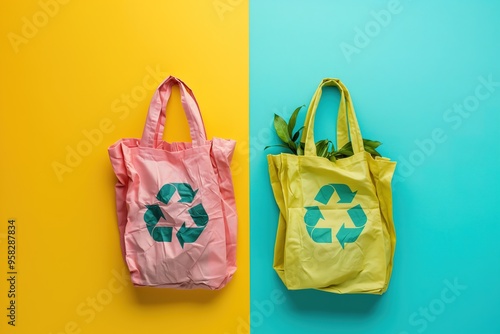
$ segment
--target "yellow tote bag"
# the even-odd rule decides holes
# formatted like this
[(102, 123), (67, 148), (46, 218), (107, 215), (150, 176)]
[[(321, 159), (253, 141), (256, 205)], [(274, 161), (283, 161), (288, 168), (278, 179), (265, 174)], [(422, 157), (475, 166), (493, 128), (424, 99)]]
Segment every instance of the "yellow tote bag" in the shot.
[[(301, 140), (304, 144), (304, 155), (285, 154), (268, 155), (268, 160), (271, 184), (280, 212), (274, 256), (274, 268), (287, 288), (292, 290), (312, 288), (335, 293), (358, 293), (381, 294), (386, 291), (391, 276), (396, 239), (392, 213), (391, 181), (397, 164), (387, 158), (373, 157), (365, 151), (361, 134), (348, 90), (339, 79), (323, 79), (313, 97), (308, 110)], [(322, 88), (327, 86), (337, 87), (341, 94), (337, 123), (337, 147), (341, 147), (350, 140), (352, 144), (354, 155), (332, 162), (326, 158), (316, 156), (316, 147), (314, 141), (314, 121), (316, 110), (322, 94)]]

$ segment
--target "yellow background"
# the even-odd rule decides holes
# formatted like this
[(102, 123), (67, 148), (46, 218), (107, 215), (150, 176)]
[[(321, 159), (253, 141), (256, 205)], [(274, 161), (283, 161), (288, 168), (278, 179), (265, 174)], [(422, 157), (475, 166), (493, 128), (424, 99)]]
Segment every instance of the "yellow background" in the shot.
[[(248, 2), (235, 0), (129, 1), (24, 0), (0, 2), (0, 49), (1, 53), (0, 102), (0, 150), (1, 154), (0, 193), (0, 310), (0, 333), (174, 333), (236, 333), (249, 315), (249, 255), (248, 156), (242, 148), (248, 143)], [(121, 277), (125, 266), (120, 253), (114, 203), (114, 178), (106, 148), (122, 137), (140, 137), (154, 86), (168, 75), (178, 76), (192, 88), (201, 107), (208, 135), (238, 140), (232, 168), (239, 214), (238, 269), (232, 282), (220, 291), (182, 291), (165, 289), (135, 288)], [(17, 220), (18, 255), (17, 260), (18, 286), (16, 327), (7, 326), (6, 246), (5, 237), (9, 217)], [(189, 135), (176, 88), (168, 108), (166, 131), (168, 141), (188, 141)], [(85, 153), (70, 161), (71, 167), (66, 160), (71, 149)], [(89, 147), (85, 133), (94, 133), (93, 142)], [(67, 167), (56, 174), (54, 165)]]

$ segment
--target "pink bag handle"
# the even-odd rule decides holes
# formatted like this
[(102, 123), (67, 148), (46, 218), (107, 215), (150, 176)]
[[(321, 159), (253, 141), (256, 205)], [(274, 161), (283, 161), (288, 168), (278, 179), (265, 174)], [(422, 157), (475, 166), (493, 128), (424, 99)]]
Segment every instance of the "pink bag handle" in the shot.
[(176, 84), (179, 85), (181, 96), (181, 102), (187, 118), (190, 130), (190, 134), (193, 146), (202, 146), (207, 140), (205, 128), (198, 104), (191, 89), (186, 84), (176, 77), (169, 76), (157, 89), (152, 98), (149, 108), (146, 122), (141, 140), (140, 145), (144, 147), (156, 147), (162, 140), (164, 130), (164, 126), (166, 118), (166, 107), (172, 91), (172, 87)]

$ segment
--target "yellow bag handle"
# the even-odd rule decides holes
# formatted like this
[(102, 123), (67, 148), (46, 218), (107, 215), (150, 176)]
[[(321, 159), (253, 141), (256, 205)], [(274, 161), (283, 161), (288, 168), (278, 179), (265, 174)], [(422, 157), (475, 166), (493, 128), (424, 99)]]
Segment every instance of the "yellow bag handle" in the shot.
[(314, 140), (314, 121), (316, 112), (322, 93), (322, 88), (331, 86), (339, 89), (341, 95), (337, 121), (337, 149), (341, 148), (350, 140), (352, 141), (353, 153), (364, 152), (363, 141), (350, 95), (347, 89), (340, 79), (332, 78), (325, 78), (319, 85), (313, 97), (309, 106), (304, 125), (303, 134), (301, 140), (304, 144), (304, 155), (309, 156), (316, 156), (316, 148)]

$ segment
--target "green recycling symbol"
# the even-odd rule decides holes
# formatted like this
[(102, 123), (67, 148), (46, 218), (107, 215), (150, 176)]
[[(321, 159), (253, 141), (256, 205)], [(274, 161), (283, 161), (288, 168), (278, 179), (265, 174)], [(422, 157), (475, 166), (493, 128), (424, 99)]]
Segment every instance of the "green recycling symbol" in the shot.
[[(355, 227), (346, 227), (347, 223), (343, 223), (335, 236), (343, 249), (346, 243), (352, 243), (356, 241), (362, 232), (367, 221), (367, 217), (361, 205), (357, 204), (346, 211)], [(305, 207), (306, 211), (304, 218), (307, 231), (312, 240), (318, 243), (332, 243), (332, 228), (317, 228), (316, 226), (320, 219), (324, 219), (320, 209), (318, 206)], [(339, 199), (336, 203), (352, 203), (356, 195), (357, 191), (353, 191), (345, 184), (327, 184), (320, 189), (314, 200), (325, 205), (329, 202), (333, 194), (337, 192)]]
[[(209, 220), (209, 218), (201, 202), (187, 210), (196, 226), (196, 227), (187, 228), (185, 221), (175, 235), (183, 249), (185, 243), (192, 243), (196, 241), (204, 230)], [(146, 205), (147, 209), (144, 215), (144, 220), (148, 230), (153, 239), (158, 242), (172, 242), (173, 227), (169, 226), (157, 226), (158, 222), (162, 219), (166, 220), (163, 212), (159, 204)], [(185, 183), (170, 183), (164, 185), (159, 191), (156, 197), (163, 204), (168, 205), (175, 192), (179, 193), (180, 199), (178, 202), (185, 203), (192, 203), (198, 190), (193, 190), (189, 184)]]

